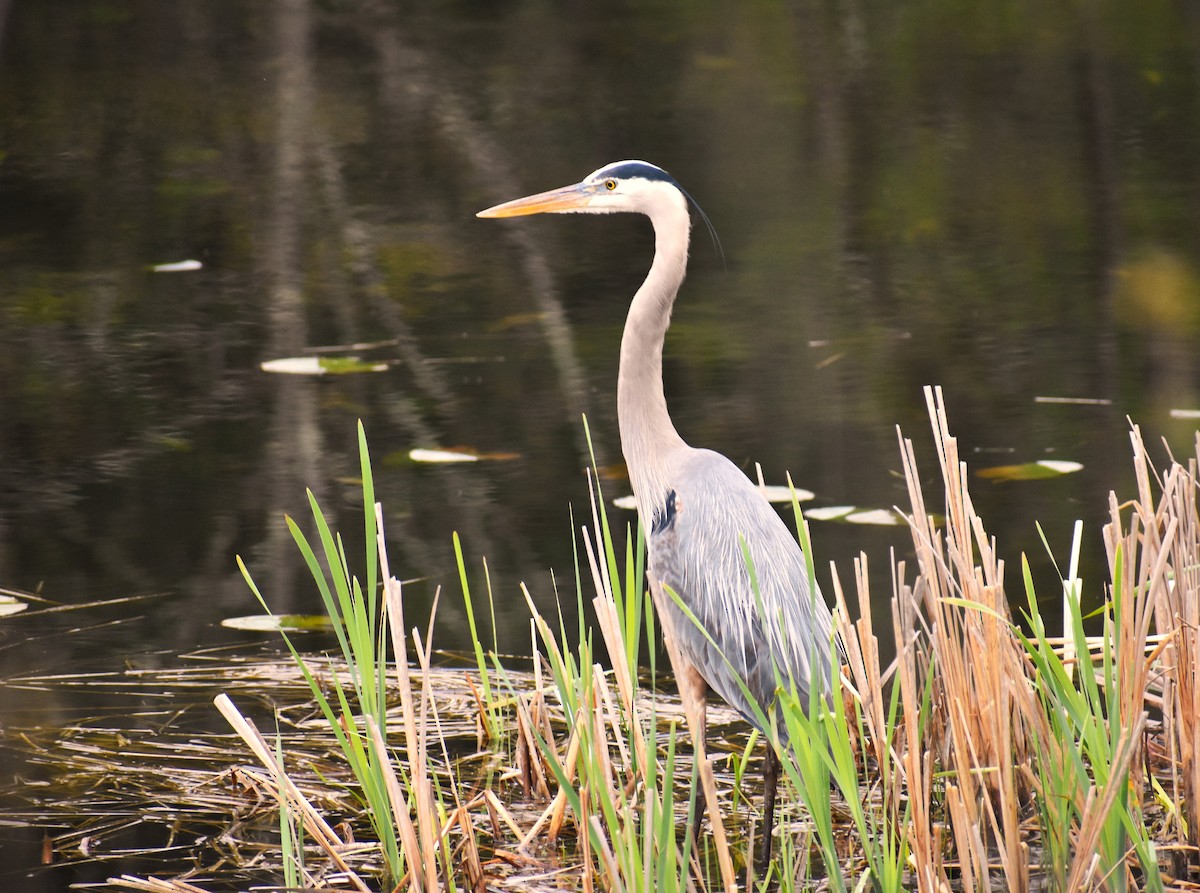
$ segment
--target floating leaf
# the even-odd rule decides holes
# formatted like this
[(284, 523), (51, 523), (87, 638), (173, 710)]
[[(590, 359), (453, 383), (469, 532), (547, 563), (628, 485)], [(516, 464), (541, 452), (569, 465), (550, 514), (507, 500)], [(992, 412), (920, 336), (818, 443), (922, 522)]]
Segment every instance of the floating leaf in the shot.
[(278, 374), (313, 375), (338, 374), (348, 374), (368, 372), (382, 372), (388, 369), (387, 363), (365, 361), (355, 357), (326, 357), (308, 356), (275, 359), (262, 362), (259, 367), (266, 372)]
[(519, 452), (496, 452), (480, 453), (468, 447), (451, 447), (434, 449), (416, 448), (406, 453), (392, 454), (386, 461), (396, 465), (396, 459), (422, 463), (449, 463), (487, 461), (511, 461), (522, 458)]
[(841, 506), (818, 507), (805, 510), (804, 517), (811, 520), (828, 521), (843, 519), (856, 510), (856, 507), (847, 505), (839, 505)]
[(859, 509), (855, 506), (845, 505), (838, 506), (820, 507), (807, 510), (803, 513), (806, 519), (822, 521), (838, 521), (863, 525), (894, 526), (899, 524), (901, 519), (894, 511), (887, 509)]
[(1013, 481), (1046, 479), (1080, 471), (1084, 466), (1080, 463), (1068, 460), (1040, 460), (1038, 461), (1015, 465), (997, 466), (976, 470), (977, 476), (994, 481)]
[(270, 615), (260, 614), (239, 617), (227, 618), (221, 621), (221, 625), (227, 628), (258, 632), (297, 631), (332, 631), (332, 623), (328, 615)]
[[(792, 492), (790, 488), (784, 485), (759, 485), (757, 489), (765, 495), (769, 502), (776, 503), (792, 503)], [(814, 492), (799, 488), (795, 488), (796, 499), (802, 502), (812, 500), (815, 496)]]
[(194, 259), (189, 259), (181, 261), (159, 264), (150, 267), (153, 272), (163, 273), (184, 272), (199, 270), (203, 268), (203, 264), (199, 261)]
[(1034, 402), (1044, 404), (1061, 404), (1084, 405), (1107, 406), (1112, 405), (1112, 400), (1107, 398), (1093, 398), (1061, 396), (1034, 396)]
[(22, 612), (28, 608), (28, 604), (13, 597), (9, 596), (0, 596), (0, 617), (8, 616)]
[(369, 372), (383, 372), (389, 368), (387, 362), (374, 362), (363, 360), (357, 357), (320, 357), (319, 361), (322, 368), (329, 374), (351, 374)]
[(1071, 460), (1039, 460), (1036, 464), (1043, 468), (1049, 469), (1057, 474), (1067, 474), (1077, 472), (1083, 469), (1084, 466), (1079, 462)]
[(854, 524), (888, 526), (894, 526), (900, 524), (900, 519), (894, 511), (887, 509), (874, 509), (853, 512), (845, 516), (846, 521)]
[(454, 463), (479, 461), (479, 456), (468, 452), (436, 449), (415, 448), (407, 454), (412, 461), (420, 463)]
[(281, 374), (320, 375), (327, 374), (318, 357), (299, 357), (287, 358), (265, 361), (260, 364), (260, 368), (265, 372)]

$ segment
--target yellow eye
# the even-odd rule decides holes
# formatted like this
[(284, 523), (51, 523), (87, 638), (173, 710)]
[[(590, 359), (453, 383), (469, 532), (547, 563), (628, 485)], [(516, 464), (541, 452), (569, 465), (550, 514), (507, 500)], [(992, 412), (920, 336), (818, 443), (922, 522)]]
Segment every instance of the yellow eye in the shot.
[(607, 179), (604, 184), (605, 188), (609, 191), (615, 190), (617, 185), (616, 181), (612, 179)]

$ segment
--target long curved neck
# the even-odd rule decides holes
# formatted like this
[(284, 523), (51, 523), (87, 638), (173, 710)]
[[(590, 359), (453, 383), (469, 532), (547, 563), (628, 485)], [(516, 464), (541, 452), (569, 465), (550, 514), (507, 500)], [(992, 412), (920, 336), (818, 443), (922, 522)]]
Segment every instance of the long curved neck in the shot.
[(663, 389), (662, 368), (663, 345), (676, 295), (686, 272), (690, 223), (686, 206), (681, 199), (678, 207), (665, 208), (651, 217), (656, 237), (656, 250), (650, 271), (631, 303), (622, 337), (618, 381), (618, 417), (622, 446), (634, 493), (646, 524), (650, 522), (653, 508), (660, 502), (667, 489), (666, 460), (670, 453), (686, 445), (675, 429), (668, 413)]

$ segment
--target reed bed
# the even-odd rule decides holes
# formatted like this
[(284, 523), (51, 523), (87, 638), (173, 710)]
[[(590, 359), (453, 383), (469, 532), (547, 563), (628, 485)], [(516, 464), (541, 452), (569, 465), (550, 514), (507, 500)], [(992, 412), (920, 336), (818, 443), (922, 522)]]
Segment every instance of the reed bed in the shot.
[[(849, 585), (833, 567), (830, 583), (843, 662), (832, 697), (803, 704), (781, 681), (778, 706), (790, 744), (778, 748), (787, 782), (774, 862), (756, 871), (754, 860), (758, 797), (750, 786), (760, 738), (713, 704), (709, 722), (742, 729), (715, 758), (706, 753), (690, 706), (657, 689), (638, 661), (655, 634), (638, 531), (615, 536), (594, 482), (587, 522), (578, 533), (574, 600), (591, 608), (596, 626), (569, 630), (541, 615), (527, 594), (535, 652), (532, 671), (520, 673), (484, 646), (460, 547), (460, 584), (478, 645), (471, 670), (433, 667), (432, 617), (421, 628), (405, 621), (403, 594), (387, 568), (382, 513), (374, 507), (365, 439), (361, 441), (368, 546), (360, 579), (313, 503), (319, 549), (297, 540), (342, 634), (340, 657), (318, 659), (295, 651), (293, 664), (250, 670), (217, 699), (248, 755), (216, 774), (180, 740), (161, 739), (162, 759), (210, 822), (243, 832), (241, 855), (290, 887), (314, 889), (719, 890), (1200, 890), (1200, 527), (1196, 455), (1156, 470), (1136, 426), (1130, 433), (1138, 491), (1125, 501), (1113, 494), (1102, 536), (1110, 571), (1104, 591), (1084, 593), (1076, 571), (1082, 528), (1056, 579), (1034, 581), (1025, 557), (1012, 574), (978, 514), (938, 390), (926, 391), (941, 489), (936, 506), (927, 504), (914, 443), (898, 432), (908, 492), (912, 551), (889, 561), (890, 599), (877, 598), (866, 555), (855, 561)], [(43, 746), (46, 757), (101, 764), (115, 730), (81, 729)], [(288, 678), (295, 699), (275, 704), (276, 732), (262, 733), (237, 705), (262, 715), (267, 679)], [(166, 881), (125, 875), (109, 882), (123, 889), (183, 890), (217, 875), (192, 872)], [(880, 639), (890, 639), (897, 657), (883, 666)], [(1084, 616), (1083, 598), (1102, 607)]]

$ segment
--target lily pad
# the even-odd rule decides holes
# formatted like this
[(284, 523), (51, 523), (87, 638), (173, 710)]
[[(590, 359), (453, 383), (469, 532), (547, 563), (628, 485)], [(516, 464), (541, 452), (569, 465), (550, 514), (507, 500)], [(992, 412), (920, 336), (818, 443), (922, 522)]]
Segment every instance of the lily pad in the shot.
[(1094, 406), (1112, 406), (1112, 400), (1107, 398), (1096, 398), (1065, 396), (1038, 395), (1034, 397), (1034, 402), (1044, 404), (1060, 404)]
[(280, 374), (315, 375), (327, 374), (321, 364), (320, 358), (312, 356), (310, 357), (297, 357), (276, 359), (262, 362), (259, 367), (266, 372)]
[[(792, 503), (792, 490), (786, 485), (761, 485), (757, 488), (765, 495), (769, 502), (776, 503)], [(800, 488), (795, 488), (796, 499), (801, 502), (809, 501), (815, 498), (815, 494), (811, 491)]]
[(202, 262), (194, 259), (188, 259), (182, 261), (158, 264), (151, 267), (152, 272), (164, 273), (185, 272), (199, 270), (203, 268)]
[(22, 612), (28, 608), (28, 604), (20, 600), (10, 596), (0, 596), (0, 617), (8, 616)]
[(997, 466), (976, 470), (977, 476), (994, 481), (1020, 481), (1052, 478), (1080, 471), (1084, 466), (1079, 462), (1068, 460), (1040, 460), (1035, 462), (1013, 465)]
[(356, 357), (345, 357), (307, 356), (275, 359), (262, 362), (259, 367), (266, 372), (278, 374), (311, 375), (348, 374), (385, 371), (389, 368), (387, 363), (366, 361)]
[(301, 631), (329, 631), (333, 629), (330, 617), (323, 615), (273, 615), (259, 614), (239, 617), (227, 618), (220, 622), (223, 627), (254, 632)]
[(839, 506), (817, 507), (805, 510), (804, 515), (808, 520), (829, 521), (845, 519), (847, 516), (856, 511), (856, 506), (840, 505)]
[(848, 523), (867, 525), (888, 526), (895, 526), (899, 524), (900, 520), (896, 513), (889, 509), (872, 509), (852, 512), (844, 517)]
[(437, 464), (452, 463), (475, 462), (480, 461), (480, 456), (465, 451), (417, 448), (410, 451), (408, 455), (413, 462)]
[(375, 362), (363, 360), (357, 357), (331, 357), (319, 357), (320, 366), (329, 374), (352, 374), (370, 372), (384, 372), (390, 367), (387, 362)]

